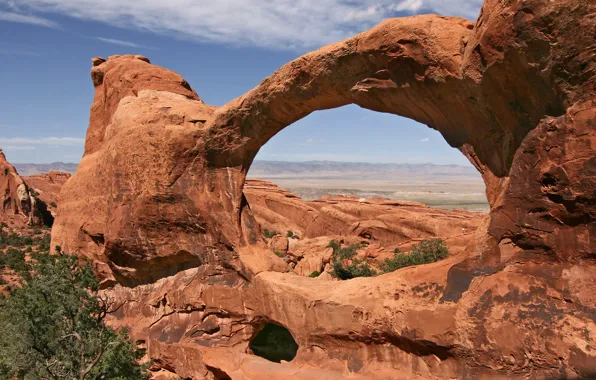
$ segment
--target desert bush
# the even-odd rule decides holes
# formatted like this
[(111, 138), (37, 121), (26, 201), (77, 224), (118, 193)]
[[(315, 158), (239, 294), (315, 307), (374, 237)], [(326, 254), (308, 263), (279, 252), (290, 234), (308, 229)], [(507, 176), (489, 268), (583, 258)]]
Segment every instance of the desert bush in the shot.
[(0, 249), (12, 246), (13, 247), (22, 247), (32, 245), (34, 241), (31, 237), (27, 237), (19, 235), (15, 232), (9, 233), (2, 231), (0, 231)]
[(321, 274), (321, 272), (317, 271), (313, 271), (308, 277), (312, 278), (316, 278), (320, 276)]
[[(363, 244), (352, 244), (347, 247), (341, 247), (341, 243), (333, 239), (328, 246), (333, 249), (333, 269), (331, 273), (333, 276), (339, 279), (344, 280), (360, 277), (369, 277), (374, 276), (378, 273), (373, 269), (372, 269), (366, 261), (354, 258), (356, 256), (358, 249), (362, 248)], [(345, 262), (349, 260), (349, 264)]]
[(438, 261), (447, 257), (448, 255), (448, 249), (445, 241), (439, 238), (435, 238), (431, 239), (427, 239), (423, 241), (417, 245), (412, 248), (412, 253), (418, 254), (422, 256), (424, 262), (433, 262)]
[(409, 254), (402, 254), (397, 247), (392, 258), (386, 259), (378, 266), (385, 274), (405, 267), (435, 262), (443, 259), (448, 256), (448, 249), (446, 243), (439, 238), (425, 240), (414, 246)]
[(346, 280), (358, 277), (372, 277), (377, 275), (377, 271), (371, 268), (369, 264), (365, 261), (360, 259), (352, 259), (350, 264), (346, 264), (342, 261), (334, 261), (332, 275), (337, 278), (341, 280)]
[(294, 235), (293, 232), (289, 230), (290, 231), (287, 231), (286, 237), (289, 238), (293, 238)]
[(50, 249), (51, 234), (46, 234), (41, 237), (36, 237), (34, 243), (38, 245), (38, 249), (41, 251), (49, 251)]
[(13, 248), (9, 248), (3, 256), (3, 262), (4, 266), (18, 273), (23, 272), (27, 270), (27, 266), (25, 262), (25, 256), (24, 252)]
[(269, 239), (275, 236), (279, 235), (279, 233), (274, 231), (269, 231), (268, 229), (264, 229), (263, 231), (263, 235), (265, 238), (269, 238)]
[(358, 249), (362, 248), (364, 246), (360, 244), (352, 244), (347, 247), (341, 247), (341, 243), (335, 240), (331, 240), (328, 247), (333, 249), (333, 256), (334, 260), (348, 260), (353, 258), (357, 253)]

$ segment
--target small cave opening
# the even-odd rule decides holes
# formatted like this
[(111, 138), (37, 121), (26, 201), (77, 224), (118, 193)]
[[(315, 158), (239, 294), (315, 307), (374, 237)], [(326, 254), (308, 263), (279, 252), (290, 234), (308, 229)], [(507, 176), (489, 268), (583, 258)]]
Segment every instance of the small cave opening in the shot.
[(282, 361), (292, 361), (295, 357), (299, 347), (289, 330), (283, 327), (273, 323), (267, 323), (254, 337), (249, 344), (249, 347), (253, 354), (254, 354), (270, 361), (279, 363)]

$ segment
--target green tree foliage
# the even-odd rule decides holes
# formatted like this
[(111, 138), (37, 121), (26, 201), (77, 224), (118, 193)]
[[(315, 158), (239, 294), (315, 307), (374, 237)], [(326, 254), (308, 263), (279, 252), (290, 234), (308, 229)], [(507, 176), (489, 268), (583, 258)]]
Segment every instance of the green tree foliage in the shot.
[(46, 253), (34, 253), (29, 264), (22, 261), (20, 285), (13, 288), (9, 295), (0, 299), (0, 329), (2, 336), (0, 340), (0, 379), (119, 379), (147, 379), (146, 370), (137, 362), (143, 354), (127, 339), (125, 331), (116, 332), (104, 324), (105, 317), (120, 307), (98, 293), (99, 285), (89, 265), (80, 266), (76, 257), (65, 255), (50, 255)]
[(22, 272), (26, 271), (27, 267), (25, 260), (25, 256), (24, 252), (14, 248), (9, 248), (4, 255), (0, 255), (0, 268), (6, 267), (18, 273), (22, 273)]
[(332, 259), (333, 270), (331, 274), (338, 279), (345, 280), (360, 277), (371, 277), (377, 275), (377, 271), (371, 268), (367, 262), (363, 260), (355, 258), (358, 250), (364, 246), (360, 244), (353, 244), (346, 247), (342, 247), (340, 242), (333, 240), (327, 246), (333, 249), (333, 261)]
[(42, 236), (33, 237), (27, 236), (22, 236), (14, 232), (9, 233), (3, 229), (0, 229), (0, 250), (9, 247), (17, 247), (17, 248), (33, 246), (38, 246), (39, 249), (45, 251), (49, 250), (50, 242), (50, 234), (45, 234)]
[(435, 262), (443, 259), (448, 256), (448, 249), (446, 243), (439, 238), (425, 240), (414, 246), (409, 254), (400, 253), (399, 249), (395, 250), (393, 258), (387, 259), (378, 266), (385, 274), (405, 267)]

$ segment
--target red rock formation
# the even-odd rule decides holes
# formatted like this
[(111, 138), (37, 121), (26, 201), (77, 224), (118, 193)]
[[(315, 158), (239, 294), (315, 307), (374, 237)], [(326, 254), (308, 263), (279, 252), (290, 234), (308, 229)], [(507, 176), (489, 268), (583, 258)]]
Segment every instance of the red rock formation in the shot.
[[(346, 239), (353, 243), (366, 242), (372, 245), (366, 250), (380, 260), (390, 257), (395, 247), (405, 252), (413, 245), (425, 239), (439, 237), (446, 241), (452, 253), (459, 253), (467, 247), (486, 215), (461, 210), (449, 211), (432, 208), (416, 202), (398, 201), (380, 198), (360, 199), (356, 197), (329, 196), (307, 203), (292, 193), (266, 181), (250, 179), (245, 182), (244, 193), (256, 220), (263, 229), (285, 235), (290, 231), (301, 239), (289, 239), (289, 254), (300, 259), (295, 271), (302, 275), (308, 275), (315, 271), (321, 271), (323, 263), (330, 261), (324, 258), (328, 253), (327, 245), (331, 239)], [(274, 237), (269, 242), (270, 248), (275, 252), (285, 254), (288, 250), (288, 238)], [(301, 269), (305, 264), (308, 269)]]
[(28, 224), (40, 225), (43, 221), (42, 215), (39, 213), (37, 201), (30, 193), (28, 186), (18, 174), (16, 170), (8, 161), (0, 148), (0, 193), (1, 197), (0, 222), (11, 223), (16, 223), (17, 225)]
[(72, 176), (68, 173), (55, 171), (50, 171), (52, 172), (36, 175), (24, 176), (23, 179), (29, 188), (34, 190), (38, 194), (38, 196), (45, 204), (49, 206), (51, 213), (55, 211), (55, 205), (58, 200), (58, 196), (64, 183)]
[[(596, 3), (571, 0), (486, 0), (477, 24), (462, 19), (429, 15), (387, 20), (373, 29), (290, 62), (245, 95), (218, 109), (204, 105), (179, 75), (149, 64), (144, 57), (127, 56), (95, 61), (92, 71), (96, 92), (83, 160), (75, 175), (63, 186), (52, 243), (93, 260), (110, 296), (127, 303), (111, 323), (130, 327), (135, 338), (144, 341), (158, 368), (189, 378), (281, 378), (289, 376), (316, 378), (526, 378), (580, 377), (595, 373), (596, 248), (594, 146), (596, 63), (594, 34)], [(351, 104), (412, 118), (439, 131), (451, 145), (460, 149), (483, 174), (491, 207), (490, 218), (462, 252), (437, 263), (405, 269), (378, 277), (332, 283), (291, 274), (287, 265), (266, 247), (243, 190), (246, 173), (259, 148), (280, 130), (313, 111)], [(270, 363), (249, 353), (249, 342), (267, 321), (287, 327), (300, 347), (291, 363)]]

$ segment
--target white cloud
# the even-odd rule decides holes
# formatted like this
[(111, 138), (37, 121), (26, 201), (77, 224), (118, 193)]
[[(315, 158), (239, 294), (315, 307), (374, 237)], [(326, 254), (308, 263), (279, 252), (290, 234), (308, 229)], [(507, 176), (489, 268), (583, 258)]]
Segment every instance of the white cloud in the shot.
[(85, 139), (81, 138), (71, 137), (54, 137), (34, 138), (14, 137), (10, 138), (6, 138), (0, 137), (0, 147), (4, 146), (10, 146), (14, 147), (19, 146), (33, 146), (37, 145), (54, 146), (80, 146), (84, 145)]
[(99, 37), (96, 37), (96, 39), (103, 42), (121, 46), (130, 47), (136, 47), (138, 48), (142, 46), (132, 42), (131, 42), (115, 39)]
[(7, 145), (0, 147), (0, 149), (7, 151), (29, 151), (34, 150), (37, 148), (35, 146), (27, 145), (21, 145), (23, 146), (15, 145)]
[[(362, 0), (357, 2), (352, 0), (279, 0), (273, 1), (251, 0), (231, 0), (209, 1), (187, 0), (155, 0), (133, 1), (111, 0), (7, 0), (0, 0), (0, 4), (7, 4), (13, 11), (25, 14), (61, 13), (78, 19), (98, 21), (121, 27), (136, 29), (193, 40), (238, 45), (285, 49), (310, 49), (348, 37), (367, 29), (384, 19), (405, 13), (434, 13), (463, 16), (475, 20), (483, 0)], [(52, 22), (33, 15), (40, 22)]]
[(422, 0), (408, 0), (401, 2), (402, 3), (394, 4), (391, 8), (392, 10), (400, 12), (406, 11), (415, 12), (422, 8), (424, 4)]
[(419, 142), (425, 143), (430, 141), (430, 139), (428, 138), (423, 138), (419, 140), (421, 141)]
[(0, 11), (0, 21), (6, 21), (10, 22), (23, 23), (35, 25), (52, 28), (59, 28), (58, 24), (48, 19), (32, 15), (9, 12)]

